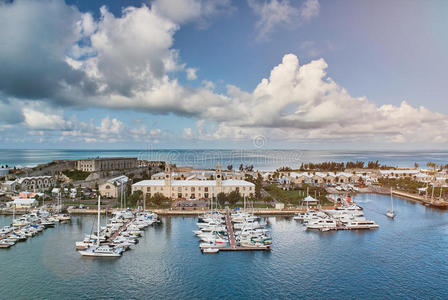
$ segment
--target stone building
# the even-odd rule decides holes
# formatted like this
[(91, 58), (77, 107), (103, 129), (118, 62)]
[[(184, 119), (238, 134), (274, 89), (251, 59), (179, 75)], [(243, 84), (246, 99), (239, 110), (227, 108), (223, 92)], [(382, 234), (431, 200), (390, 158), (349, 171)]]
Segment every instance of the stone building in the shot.
[(106, 197), (117, 198), (123, 185), (127, 183), (129, 179), (127, 176), (121, 175), (123, 176), (116, 177), (108, 180), (104, 183), (98, 186), (99, 192), (101, 196)]
[(103, 171), (132, 169), (137, 168), (137, 158), (114, 157), (112, 158), (102, 158), (82, 159), (77, 161), (76, 168), (77, 170), (91, 172)]
[(55, 185), (56, 181), (55, 177), (49, 176), (36, 176), (34, 177), (26, 177), (20, 178), (16, 180), (16, 185), (15, 190), (19, 189), (21, 191), (43, 191), (49, 189), (50, 187)]
[(163, 179), (141, 181), (132, 185), (132, 192), (140, 190), (145, 194), (147, 198), (157, 193), (160, 193), (172, 199), (209, 199), (217, 196), (220, 192), (229, 193), (233, 191), (238, 191), (243, 196), (249, 197), (255, 193), (255, 185), (252, 183), (244, 180), (232, 179), (223, 179), (223, 173), (219, 164), (217, 166), (214, 180), (199, 180), (195, 179), (187, 180), (180, 180), (172, 179), (172, 174), (168, 163), (165, 168), (165, 178)]

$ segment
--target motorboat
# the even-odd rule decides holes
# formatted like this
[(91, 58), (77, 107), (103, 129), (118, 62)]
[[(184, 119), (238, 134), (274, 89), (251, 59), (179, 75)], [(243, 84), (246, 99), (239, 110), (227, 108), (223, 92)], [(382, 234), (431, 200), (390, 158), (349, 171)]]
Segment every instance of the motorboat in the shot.
[(313, 221), (308, 223), (306, 226), (307, 229), (316, 229), (321, 230), (325, 229), (332, 230), (337, 228), (337, 224), (335, 220), (334, 219), (326, 218), (327, 219), (322, 219)]
[(203, 253), (212, 254), (217, 253), (219, 252), (219, 248), (203, 248), (202, 251)]

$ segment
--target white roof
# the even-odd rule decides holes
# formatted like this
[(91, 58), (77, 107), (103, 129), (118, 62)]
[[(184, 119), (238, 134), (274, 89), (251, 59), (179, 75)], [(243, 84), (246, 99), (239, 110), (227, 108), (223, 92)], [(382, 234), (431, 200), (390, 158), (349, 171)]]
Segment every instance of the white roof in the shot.
[[(216, 186), (216, 180), (171, 180), (171, 186)], [(243, 180), (228, 179), (222, 181), (222, 186), (255, 186), (253, 183)], [(165, 186), (165, 180), (144, 180), (137, 183), (133, 184), (133, 186)]]
[(380, 170), (380, 173), (385, 175), (392, 174), (414, 174), (419, 173), (419, 170), (412, 169), (410, 170)]
[(308, 202), (317, 201), (317, 200), (310, 196), (307, 196), (307, 197), (303, 199), (303, 201)]
[(118, 185), (128, 182), (129, 178), (127, 176), (123, 175), (107, 180), (107, 182), (112, 183), (112, 184), (117, 183), (117, 185)]
[(60, 188), (53, 188), (51, 192), (54, 193), (59, 193), (60, 192)]
[(13, 204), (20, 205), (30, 205), (36, 202), (37, 201), (33, 198), (17, 198), (11, 202), (13, 202)]

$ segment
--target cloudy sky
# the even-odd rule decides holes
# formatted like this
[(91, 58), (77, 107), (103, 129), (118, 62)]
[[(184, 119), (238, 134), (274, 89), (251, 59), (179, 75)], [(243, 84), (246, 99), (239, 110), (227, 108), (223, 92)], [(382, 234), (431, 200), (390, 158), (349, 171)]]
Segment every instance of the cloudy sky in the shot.
[(446, 149), (448, 142), (448, 121), (447, 88), (448, 52), (448, 1), (388, 0), (381, 1), (283, 0), (169, 0), (138, 1), (24, 0), (0, 1), (0, 148), (77, 148), (104, 149), (175, 148), (243, 148), (356, 149)]

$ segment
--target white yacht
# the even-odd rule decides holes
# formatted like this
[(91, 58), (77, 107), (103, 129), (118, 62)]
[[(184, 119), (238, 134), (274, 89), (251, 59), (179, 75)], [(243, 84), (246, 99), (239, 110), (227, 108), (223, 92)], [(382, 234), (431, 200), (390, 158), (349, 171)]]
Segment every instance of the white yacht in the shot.
[[(100, 246), (100, 237), (95, 240), (97, 241), (96, 246), (91, 246), (84, 250), (77, 251), (83, 256), (102, 257), (120, 257), (123, 251), (123, 248), (119, 247), (111, 248), (111, 247), (107, 245), (103, 246)], [(101, 204), (100, 195), (98, 198), (98, 206), (97, 233), (99, 237), (100, 235), (100, 208)]]

